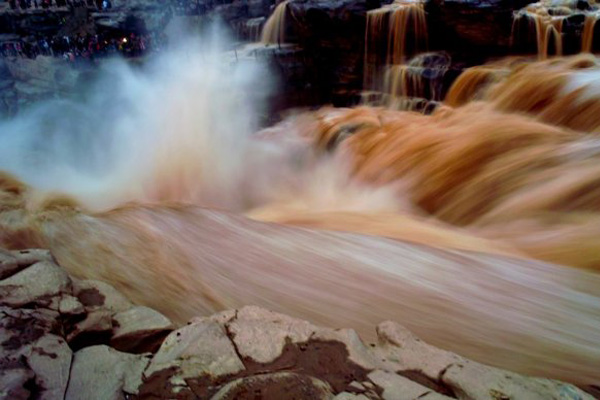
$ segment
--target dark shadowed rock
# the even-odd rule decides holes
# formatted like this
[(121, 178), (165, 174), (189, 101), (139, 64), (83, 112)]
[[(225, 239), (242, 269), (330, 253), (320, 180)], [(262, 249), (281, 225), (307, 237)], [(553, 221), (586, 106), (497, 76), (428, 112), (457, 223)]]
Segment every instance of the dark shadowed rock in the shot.
[(75, 350), (90, 346), (101, 344), (107, 344), (112, 336), (112, 327), (113, 329), (111, 313), (105, 310), (98, 310), (88, 313), (84, 320), (76, 323), (66, 336), (70, 346)]
[(126, 394), (137, 394), (138, 388), (142, 382), (142, 374), (148, 363), (148, 358), (144, 356), (128, 354), (117, 351), (107, 346), (100, 345), (86, 348), (75, 353), (71, 375), (65, 398), (69, 400), (86, 399), (111, 400), (124, 399)]

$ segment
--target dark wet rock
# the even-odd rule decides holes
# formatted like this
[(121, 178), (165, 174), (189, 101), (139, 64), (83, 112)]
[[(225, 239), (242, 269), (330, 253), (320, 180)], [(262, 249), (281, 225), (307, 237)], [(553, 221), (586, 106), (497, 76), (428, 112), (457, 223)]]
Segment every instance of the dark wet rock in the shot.
[(113, 334), (110, 343), (111, 346), (120, 351), (136, 353), (152, 352), (156, 352), (165, 338), (175, 327), (168, 318), (156, 311), (146, 307), (139, 306), (116, 314), (112, 316), (114, 325)]
[(148, 363), (148, 358), (144, 356), (127, 354), (115, 350), (107, 346), (100, 345), (85, 348), (75, 353), (70, 379), (65, 399), (123, 399), (126, 394), (132, 395), (138, 393), (138, 388), (142, 382), (142, 374)]
[(426, 2), (426, 7), (430, 44), (431, 49), (443, 49), (462, 56), (475, 62), (481, 62), (492, 56), (505, 55), (511, 51), (511, 35), (513, 12), (535, 1), (529, 0), (519, 0), (515, 1), (505, 0), (434, 0)]
[(9, 278), (0, 281), (0, 304), (16, 307), (24, 306), (35, 303), (48, 303), (52, 297), (57, 295), (62, 292), (68, 292), (71, 288), (71, 281), (66, 272), (55, 264), (47, 261), (41, 261), (17, 273)]

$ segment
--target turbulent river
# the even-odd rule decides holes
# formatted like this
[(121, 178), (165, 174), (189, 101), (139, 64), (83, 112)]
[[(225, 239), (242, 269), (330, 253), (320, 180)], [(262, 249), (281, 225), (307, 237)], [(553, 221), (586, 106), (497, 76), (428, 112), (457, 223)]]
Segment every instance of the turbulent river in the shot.
[(48, 247), (63, 266), (76, 277), (107, 280), (135, 302), (156, 308), (179, 323), (197, 315), (253, 303), (329, 326), (353, 327), (367, 338), (373, 337), (372, 326), (386, 319), (398, 320), (428, 342), (486, 363), (529, 374), (558, 378), (580, 384), (600, 383), (600, 131), (600, 60), (588, 55), (539, 61), (511, 58), (466, 70), (450, 90), (445, 103), (431, 115), (373, 107), (329, 108), (295, 114), (276, 125), (260, 131), (258, 122), (269, 87), (267, 73), (259, 63), (229, 62), (217, 42), (175, 49), (140, 69), (115, 61), (81, 99), (46, 102), (0, 125), (0, 245), (9, 248)]

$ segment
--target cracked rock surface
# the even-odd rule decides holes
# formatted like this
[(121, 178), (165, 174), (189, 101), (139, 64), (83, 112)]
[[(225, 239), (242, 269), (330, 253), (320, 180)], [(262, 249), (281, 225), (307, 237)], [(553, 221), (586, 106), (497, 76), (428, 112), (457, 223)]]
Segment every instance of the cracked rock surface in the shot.
[(324, 399), (347, 400), (479, 399), (486, 400), (551, 399), (586, 400), (594, 397), (572, 385), (552, 380), (528, 377), (480, 364), (426, 344), (395, 322), (383, 322), (377, 327), (378, 343), (366, 345), (353, 330), (325, 328), (254, 306), (224, 311), (212, 316), (198, 317), (178, 329), (163, 315), (147, 307), (133, 305), (108, 284), (95, 281), (81, 281), (69, 277), (46, 250), (10, 251), (0, 250), (0, 399), (243, 399)]

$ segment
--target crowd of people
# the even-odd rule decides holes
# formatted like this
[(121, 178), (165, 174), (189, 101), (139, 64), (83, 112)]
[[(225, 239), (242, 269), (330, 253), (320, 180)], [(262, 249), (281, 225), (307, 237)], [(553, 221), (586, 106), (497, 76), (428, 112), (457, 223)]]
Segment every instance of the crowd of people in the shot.
[(17, 57), (34, 58), (40, 55), (62, 57), (68, 61), (74, 61), (78, 59), (87, 59), (92, 60), (96, 58), (116, 54), (120, 54), (127, 57), (134, 57), (143, 55), (150, 51), (160, 51), (167, 43), (166, 35), (159, 33), (150, 33), (143, 35), (131, 33), (127, 35), (114, 35), (102, 34), (81, 36), (74, 38), (66, 36), (49, 38), (41, 37), (23, 40), (8, 41), (0, 44), (0, 55), (7, 57)]
[(25, 10), (42, 8), (43, 9), (47, 9), (51, 7), (74, 7), (83, 6), (94, 7), (101, 10), (111, 9), (112, 5), (111, 0), (8, 0), (10, 8), (14, 10)]

